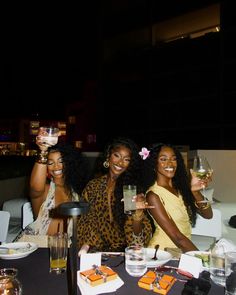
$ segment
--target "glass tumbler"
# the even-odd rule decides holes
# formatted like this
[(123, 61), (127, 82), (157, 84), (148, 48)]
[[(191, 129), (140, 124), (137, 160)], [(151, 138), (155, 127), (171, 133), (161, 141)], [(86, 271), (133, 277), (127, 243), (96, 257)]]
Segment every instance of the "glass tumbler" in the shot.
[(225, 273), (226, 277), (225, 290), (226, 291), (225, 294), (230, 295), (236, 295), (236, 252), (227, 252), (225, 255)]
[(146, 252), (144, 247), (137, 245), (134, 246), (130, 246), (125, 249), (125, 268), (126, 270), (131, 276), (138, 277), (142, 276), (147, 271), (146, 256)]
[(4, 294), (11, 295), (22, 295), (22, 286), (20, 282), (17, 278), (18, 270), (14, 268), (2, 268), (4, 269), (0, 269), (0, 295), (6, 295)]

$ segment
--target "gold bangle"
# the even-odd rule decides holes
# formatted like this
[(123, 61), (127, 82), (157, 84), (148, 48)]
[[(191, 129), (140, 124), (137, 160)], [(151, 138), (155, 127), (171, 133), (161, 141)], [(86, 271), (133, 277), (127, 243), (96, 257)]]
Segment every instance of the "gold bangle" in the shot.
[(194, 203), (196, 208), (201, 210), (205, 210), (209, 208), (210, 208), (211, 205), (209, 204), (211, 203), (207, 203), (201, 206), (198, 205), (198, 202), (195, 201)]
[(209, 202), (208, 198), (204, 197), (204, 199), (202, 200), (196, 201), (196, 203), (205, 203)]
[(40, 151), (40, 153), (38, 153), (37, 157), (36, 162), (40, 164), (47, 164), (48, 156), (48, 151)]

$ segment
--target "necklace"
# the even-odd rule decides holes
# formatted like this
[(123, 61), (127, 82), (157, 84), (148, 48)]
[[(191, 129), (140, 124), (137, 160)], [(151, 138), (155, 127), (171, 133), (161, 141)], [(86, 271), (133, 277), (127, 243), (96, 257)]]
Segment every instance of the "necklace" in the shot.
[(111, 185), (108, 184), (107, 189), (107, 197), (108, 205), (109, 215), (110, 223), (114, 222), (113, 221), (113, 217), (111, 205), (111, 199), (113, 195), (114, 191), (114, 183), (109, 184)]

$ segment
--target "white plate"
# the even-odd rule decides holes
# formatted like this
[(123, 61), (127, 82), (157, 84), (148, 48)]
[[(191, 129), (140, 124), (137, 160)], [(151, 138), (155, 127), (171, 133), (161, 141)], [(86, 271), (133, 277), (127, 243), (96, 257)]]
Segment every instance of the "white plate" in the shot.
[(0, 258), (3, 259), (8, 259), (10, 260), (22, 258), (27, 256), (37, 250), (38, 246), (37, 244), (29, 242), (17, 242), (13, 243), (6, 243), (1, 245), (0, 248), (2, 247), (10, 249), (12, 249), (12, 253), (4, 254), (0, 254)]
[[(201, 255), (202, 254), (206, 254), (210, 255), (210, 252), (206, 251), (191, 251), (184, 253), (191, 256), (194, 256), (195, 258), (195, 254)], [(206, 267), (202, 266), (203, 270), (209, 270), (209, 267)]]
[(164, 264), (169, 261), (172, 257), (172, 256), (169, 252), (161, 250), (158, 250), (157, 253), (157, 260), (152, 260), (152, 256), (153, 257), (155, 253), (155, 249), (153, 248), (146, 248), (146, 253), (147, 267), (155, 267), (160, 266)]

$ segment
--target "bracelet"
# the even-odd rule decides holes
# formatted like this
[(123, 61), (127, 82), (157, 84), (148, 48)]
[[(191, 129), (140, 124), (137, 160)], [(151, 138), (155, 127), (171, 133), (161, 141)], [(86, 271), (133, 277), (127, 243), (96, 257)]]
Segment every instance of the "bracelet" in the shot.
[(199, 201), (196, 201), (197, 204), (202, 203), (208, 203), (209, 202), (208, 198), (204, 197), (204, 199)]
[(141, 221), (142, 220), (144, 216), (144, 212), (142, 210), (141, 214), (137, 214), (137, 211), (132, 215), (133, 221)]
[(38, 153), (37, 157), (36, 162), (40, 164), (47, 164), (48, 156), (48, 151), (42, 151), (41, 149), (40, 153)]
[(201, 206), (200, 206), (197, 204), (201, 202), (197, 202), (195, 201), (194, 203), (196, 208), (201, 210), (205, 210), (209, 208), (210, 208), (211, 204), (210, 206), (210, 203), (207, 203)]

